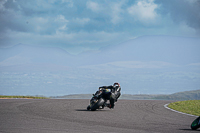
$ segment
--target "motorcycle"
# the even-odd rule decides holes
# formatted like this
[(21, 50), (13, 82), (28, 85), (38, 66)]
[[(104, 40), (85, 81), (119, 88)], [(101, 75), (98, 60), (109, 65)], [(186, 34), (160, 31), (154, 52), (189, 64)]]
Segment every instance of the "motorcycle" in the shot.
[(108, 107), (109, 104), (108, 104), (106, 99), (102, 97), (102, 94), (104, 90), (100, 90), (98, 91), (94, 94), (93, 95), (93, 96), (90, 101), (90, 103), (87, 107), (87, 110), (96, 111), (94, 110), (100, 109), (104, 109), (104, 107)]
[(200, 126), (200, 116), (194, 120), (191, 125), (191, 129), (194, 130), (198, 129)]

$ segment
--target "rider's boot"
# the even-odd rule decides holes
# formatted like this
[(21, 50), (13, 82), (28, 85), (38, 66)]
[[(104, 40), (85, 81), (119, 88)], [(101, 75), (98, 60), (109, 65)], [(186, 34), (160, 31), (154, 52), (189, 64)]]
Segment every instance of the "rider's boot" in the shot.
[(111, 109), (115, 108), (111, 106), (111, 104), (108, 104), (105, 106)]

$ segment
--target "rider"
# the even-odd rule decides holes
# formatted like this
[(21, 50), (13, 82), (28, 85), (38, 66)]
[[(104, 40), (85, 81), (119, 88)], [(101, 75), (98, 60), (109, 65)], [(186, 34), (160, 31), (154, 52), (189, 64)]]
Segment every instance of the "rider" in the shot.
[[(110, 108), (114, 108), (114, 102), (117, 102), (117, 99), (120, 97), (121, 93), (120, 94), (121, 88), (119, 83), (114, 83), (114, 84), (109, 86), (105, 86), (99, 87), (100, 92), (102, 90), (103, 91), (102, 95), (106, 100), (110, 100), (110, 104), (107, 106)], [(110, 89), (110, 92), (107, 91), (107, 89)]]

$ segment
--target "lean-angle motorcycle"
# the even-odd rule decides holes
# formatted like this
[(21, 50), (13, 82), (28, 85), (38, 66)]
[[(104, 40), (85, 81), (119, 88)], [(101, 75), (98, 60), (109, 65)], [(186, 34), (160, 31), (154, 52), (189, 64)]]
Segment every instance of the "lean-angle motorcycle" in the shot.
[(200, 126), (200, 116), (194, 120), (191, 125), (191, 129), (194, 130), (198, 129)]
[(87, 110), (95, 111), (95, 110), (99, 109), (103, 109), (104, 107), (108, 107), (109, 104), (105, 103), (108, 101), (106, 99), (102, 97), (102, 94), (104, 90), (100, 90), (102, 91), (98, 91), (94, 94), (93, 95), (93, 96), (90, 101), (90, 103), (87, 108)]

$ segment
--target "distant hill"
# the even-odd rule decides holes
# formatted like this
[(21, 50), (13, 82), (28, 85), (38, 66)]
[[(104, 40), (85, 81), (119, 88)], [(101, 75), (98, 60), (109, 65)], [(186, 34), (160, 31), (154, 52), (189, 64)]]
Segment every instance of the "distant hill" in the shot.
[(157, 99), (172, 100), (200, 100), (200, 90), (193, 90), (195, 91), (190, 91), (180, 92), (169, 95), (164, 95), (156, 96), (153, 98)]
[[(145, 100), (143, 99), (152, 100), (181, 100), (179, 101), (184, 100), (200, 100), (200, 90), (193, 90), (195, 91), (190, 91), (180, 92), (168, 95), (144, 95), (146, 94), (138, 95), (124, 94), (119, 98), (122, 99), (139, 100)], [(92, 96), (92, 94), (76, 94), (72, 95), (69, 95), (53, 97), (52, 98), (70, 99), (90, 99)]]
[(71, 95), (57, 96), (53, 96), (50, 98), (63, 99), (90, 99), (92, 96), (92, 94), (71, 94)]

